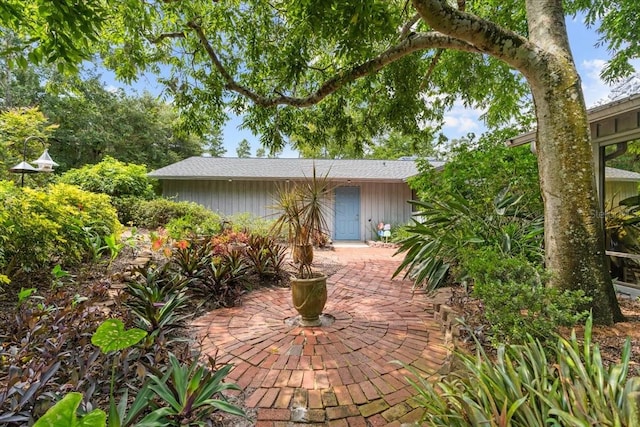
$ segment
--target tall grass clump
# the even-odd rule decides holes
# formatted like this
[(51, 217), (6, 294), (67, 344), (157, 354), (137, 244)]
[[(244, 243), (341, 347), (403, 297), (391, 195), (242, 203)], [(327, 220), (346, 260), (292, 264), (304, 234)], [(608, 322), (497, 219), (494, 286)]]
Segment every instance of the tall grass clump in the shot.
[(588, 318), (582, 342), (576, 337), (575, 330), (568, 339), (558, 336), (556, 345), (550, 351), (545, 344), (532, 338), (523, 345), (503, 345), (498, 348), (496, 359), (492, 360), (480, 346), (475, 355), (457, 353), (456, 358), (460, 366), (456, 371), (434, 383), (421, 378), (412, 383), (419, 393), (418, 400), (425, 410), (423, 422), (432, 426), (508, 426), (512, 427), (549, 426), (571, 426), (630, 427), (640, 425), (640, 377), (628, 377), (630, 358), (630, 340), (624, 345), (620, 362), (607, 367), (603, 363), (598, 346), (592, 343), (592, 319)]

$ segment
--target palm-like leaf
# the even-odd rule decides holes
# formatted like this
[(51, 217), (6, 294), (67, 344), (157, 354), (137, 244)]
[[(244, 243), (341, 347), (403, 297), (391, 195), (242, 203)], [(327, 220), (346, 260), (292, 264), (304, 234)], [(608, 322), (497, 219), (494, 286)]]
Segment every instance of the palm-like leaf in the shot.
[(189, 365), (182, 365), (174, 355), (170, 355), (168, 370), (163, 374), (156, 369), (150, 368), (153, 373), (149, 375), (151, 383), (149, 387), (156, 395), (161, 403), (141, 422), (146, 423), (157, 422), (161, 423), (173, 419), (179, 423), (188, 422), (195, 424), (202, 424), (214, 411), (222, 411), (241, 416), (246, 416), (242, 409), (226, 401), (221, 393), (225, 390), (239, 390), (236, 384), (223, 382), (232, 366), (227, 364), (214, 372), (196, 360)]

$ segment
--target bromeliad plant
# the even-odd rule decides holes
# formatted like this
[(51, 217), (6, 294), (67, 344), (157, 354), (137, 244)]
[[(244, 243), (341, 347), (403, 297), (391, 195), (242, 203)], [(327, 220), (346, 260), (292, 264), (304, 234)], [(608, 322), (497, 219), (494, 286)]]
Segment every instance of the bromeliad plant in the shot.
[(433, 383), (421, 378), (411, 383), (419, 393), (418, 400), (425, 409), (424, 420), (426, 425), (439, 426), (505, 426), (518, 427), (541, 426), (609, 426), (628, 427), (640, 425), (640, 377), (628, 378), (631, 342), (627, 341), (622, 351), (621, 362), (608, 367), (604, 367), (598, 346), (592, 343), (592, 319), (587, 319), (583, 341), (578, 340), (574, 331), (568, 340), (558, 336), (556, 346), (549, 356), (546, 351), (548, 347), (531, 337), (525, 345), (503, 345), (498, 349), (497, 358), (494, 362), (479, 345), (476, 356), (462, 353), (455, 355), (462, 366), (459, 370)]
[(245, 254), (248, 264), (253, 272), (257, 274), (262, 279), (268, 279), (279, 276), (282, 272), (287, 248), (286, 246), (278, 243), (270, 236), (251, 235), (249, 239)]
[(235, 251), (225, 255), (217, 255), (211, 258), (210, 262), (205, 267), (203, 277), (194, 284), (194, 292), (201, 295), (208, 300), (219, 306), (226, 307), (233, 306), (237, 301), (244, 289), (243, 282), (249, 267), (245, 263), (241, 253)]
[(138, 279), (127, 284), (125, 291), (128, 296), (124, 304), (137, 316), (137, 322), (140, 327), (149, 333), (150, 338), (155, 339), (172, 335), (175, 329), (180, 327), (187, 316), (183, 309), (186, 305), (188, 300), (185, 289), (192, 280), (173, 271), (169, 262), (160, 267), (150, 264), (134, 269)]
[(212, 261), (214, 246), (210, 238), (194, 238), (190, 240), (181, 240), (174, 245), (170, 261), (174, 269), (188, 278), (196, 280), (202, 279), (207, 265)]
[(149, 382), (149, 389), (155, 393), (156, 399), (148, 401), (153, 411), (144, 418), (145, 425), (206, 425), (205, 421), (216, 411), (221, 411), (235, 415), (245, 417), (246, 415), (242, 409), (226, 401), (222, 392), (226, 390), (241, 390), (236, 384), (223, 382), (233, 365), (226, 365), (216, 370), (214, 360), (209, 356), (209, 367), (200, 363), (196, 358), (189, 366), (181, 364), (172, 353), (169, 357), (169, 366), (164, 373), (158, 369), (150, 367)]

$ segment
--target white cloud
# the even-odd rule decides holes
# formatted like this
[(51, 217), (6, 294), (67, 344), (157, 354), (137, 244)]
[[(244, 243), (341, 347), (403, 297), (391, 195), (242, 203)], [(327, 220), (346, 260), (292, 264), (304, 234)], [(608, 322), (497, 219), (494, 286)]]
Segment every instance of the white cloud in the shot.
[(600, 74), (602, 70), (606, 65), (606, 61), (601, 59), (591, 59), (589, 60), (584, 60), (581, 65), (584, 70), (586, 76), (592, 79), (596, 80), (600, 80)]
[(606, 60), (595, 58), (593, 59), (583, 60), (577, 67), (582, 79), (582, 86), (586, 104), (588, 108), (592, 106), (598, 101), (607, 97), (611, 90), (611, 87), (600, 78), (600, 73), (606, 64)]
[(472, 132), (478, 134), (483, 133), (486, 129), (480, 118), (484, 111), (465, 107), (462, 103), (456, 102), (453, 107), (452, 110), (445, 114), (444, 119), (444, 123), (442, 131), (449, 139), (455, 139), (466, 136), (468, 133)]
[[(615, 100), (637, 93), (640, 86), (640, 74), (634, 74), (611, 84), (604, 82), (600, 77), (600, 73), (606, 64), (606, 61), (599, 59), (593, 59), (589, 60), (584, 60), (578, 67), (578, 71), (583, 79), (582, 85), (586, 103), (588, 108)], [(640, 60), (633, 60), (629, 62), (636, 70), (640, 70)]]

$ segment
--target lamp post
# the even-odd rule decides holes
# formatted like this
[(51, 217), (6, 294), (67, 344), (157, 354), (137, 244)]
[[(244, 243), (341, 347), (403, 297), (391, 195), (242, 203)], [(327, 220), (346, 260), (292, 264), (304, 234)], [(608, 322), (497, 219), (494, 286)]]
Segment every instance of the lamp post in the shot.
[[(44, 139), (38, 136), (28, 136), (23, 143), (23, 161), (8, 170), (11, 172), (21, 174), (21, 187), (24, 187), (24, 175), (42, 172), (53, 172), (53, 168), (58, 165), (50, 156)], [(33, 139), (36, 139), (40, 141), (45, 149), (41, 156), (33, 162), (39, 167), (34, 167), (26, 161), (27, 142)]]

